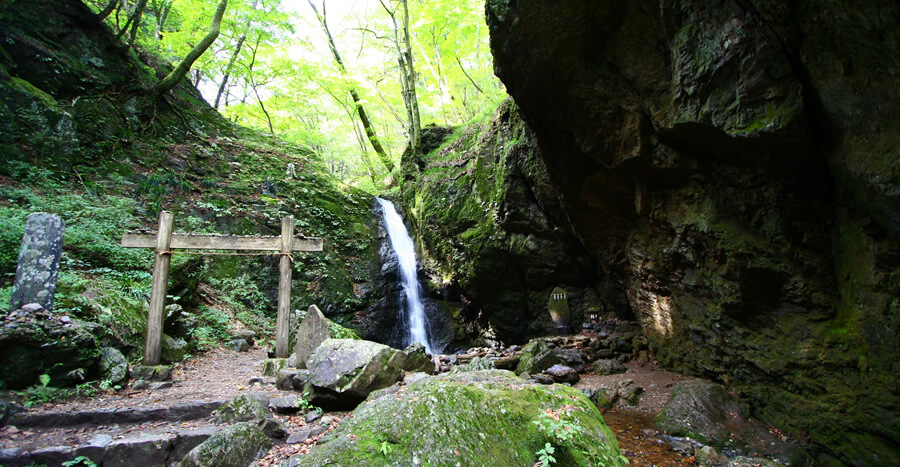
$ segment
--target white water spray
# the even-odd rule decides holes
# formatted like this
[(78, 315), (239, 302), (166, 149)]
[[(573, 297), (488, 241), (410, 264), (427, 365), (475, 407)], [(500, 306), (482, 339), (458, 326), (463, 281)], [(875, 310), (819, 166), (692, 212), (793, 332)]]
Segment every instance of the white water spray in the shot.
[(390, 201), (377, 198), (382, 208), (384, 221), (392, 247), (397, 255), (402, 277), (402, 283), (406, 299), (406, 308), (408, 319), (408, 328), (410, 339), (405, 345), (412, 343), (421, 343), (425, 348), (427, 353), (434, 355), (433, 350), (428, 338), (426, 329), (428, 325), (420, 292), (420, 288), (417, 278), (417, 271), (414, 245), (401, 218)]

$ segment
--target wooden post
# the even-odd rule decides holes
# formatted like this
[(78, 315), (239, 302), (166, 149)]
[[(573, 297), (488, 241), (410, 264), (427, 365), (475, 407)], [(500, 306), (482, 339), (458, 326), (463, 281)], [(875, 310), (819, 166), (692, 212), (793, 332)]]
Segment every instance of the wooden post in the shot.
[(161, 339), (164, 316), (164, 306), (167, 290), (168, 278), (171, 258), (170, 243), (174, 217), (172, 213), (162, 210), (159, 215), (159, 225), (156, 240), (156, 251), (152, 281), (152, 286), (147, 325), (147, 332), (145, 344), (144, 365), (150, 366), (159, 365), (161, 350)]
[(291, 284), (293, 264), (291, 254), (293, 247), (294, 216), (288, 216), (282, 219), (280, 272), (278, 292), (278, 302), (276, 328), (276, 358), (287, 358), (289, 347), (290, 305)]

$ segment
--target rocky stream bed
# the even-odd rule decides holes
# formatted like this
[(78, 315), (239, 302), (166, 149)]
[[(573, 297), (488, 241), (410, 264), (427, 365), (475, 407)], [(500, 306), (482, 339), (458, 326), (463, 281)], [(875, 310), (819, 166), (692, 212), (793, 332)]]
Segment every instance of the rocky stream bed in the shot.
[[(139, 390), (134, 383), (116, 392), (111, 391), (92, 398), (45, 404), (8, 416), (0, 430), (0, 464), (9, 467), (31, 465), (59, 465), (82, 456), (104, 466), (129, 465), (138, 458), (151, 465), (233, 465), (234, 458), (225, 459), (201, 450), (212, 440), (243, 447), (229, 454), (262, 466), (309, 464), (304, 456), (318, 446), (323, 437), (337, 430), (329, 444), (354, 443), (373, 407), (389, 404), (415, 404), (433, 386), (439, 393), (461, 381), (463, 388), (511, 388), (533, 392), (542, 387), (560, 387), (545, 397), (573, 400), (559, 411), (547, 407), (542, 413), (552, 416), (572, 412), (577, 399), (594, 405), (618, 442), (622, 455), (633, 465), (697, 465), (724, 465), (728, 458), (711, 458), (699, 442), (670, 436), (654, 424), (654, 417), (662, 411), (678, 383), (702, 381), (663, 370), (641, 349), (640, 336), (624, 324), (611, 333), (589, 331), (576, 336), (536, 339), (527, 345), (500, 349), (474, 348), (460, 354), (441, 356), (442, 380), (419, 372), (404, 371), (402, 380), (371, 393), (355, 412), (317, 410), (290, 388), (301, 371), (290, 368), (278, 371), (264, 349), (253, 347), (243, 352), (223, 348), (190, 358), (174, 367), (170, 380)], [(474, 437), (485, 434), (461, 418), (451, 429), (461, 439), (480, 444)], [(476, 408), (488, 410), (506, 406), (501, 392), (476, 404)], [(405, 449), (401, 441), (383, 441), (380, 450)], [(514, 370), (526, 379), (516, 378), (511, 372), (483, 371), (502, 367)], [(742, 465), (736, 451), (722, 450), (732, 456), (731, 465)], [(572, 386), (589, 397), (576, 397), (563, 386)], [(635, 344), (627, 355), (618, 345), (627, 341)], [(337, 429), (348, 420), (354, 420), (348, 434)], [(312, 466), (329, 456), (320, 448)], [(589, 427), (592, 418), (585, 411), (586, 421), (574, 423)], [(419, 408), (407, 405), (405, 410), (415, 411)], [(454, 449), (456, 457), (468, 455)], [(531, 367), (531, 374), (518, 370)], [(433, 380), (431, 387), (421, 381)]]

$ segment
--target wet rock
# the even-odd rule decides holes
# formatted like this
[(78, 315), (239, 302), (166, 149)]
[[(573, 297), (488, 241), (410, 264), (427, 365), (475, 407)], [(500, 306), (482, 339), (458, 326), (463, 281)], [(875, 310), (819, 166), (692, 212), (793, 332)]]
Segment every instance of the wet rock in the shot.
[(216, 433), (190, 451), (186, 457), (179, 462), (178, 467), (245, 466), (264, 456), (274, 442), (256, 424), (241, 422)]
[(607, 375), (624, 373), (628, 370), (622, 363), (616, 360), (608, 359), (604, 359), (602, 360), (598, 360), (593, 363), (592, 367), (596, 375)]
[(269, 397), (264, 393), (251, 393), (241, 395), (234, 398), (227, 402), (214, 413), (213, 420), (217, 423), (231, 423), (263, 419), (269, 417)]
[(400, 351), (371, 341), (344, 339), (328, 339), (319, 346), (307, 362), (311, 378), (309, 382), (312, 389), (312, 401), (315, 405), (325, 408), (352, 408), (364, 400), (371, 391), (389, 386), (402, 378), (405, 355)]
[(575, 369), (564, 365), (557, 364), (546, 370), (544, 373), (552, 377), (555, 382), (574, 384), (580, 380), (578, 373)]
[(802, 450), (773, 436), (764, 425), (757, 421), (749, 419), (749, 410), (746, 404), (730, 394), (720, 385), (705, 381), (688, 381), (676, 383), (668, 402), (655, 419), (657, 426), (671, 435), (691, 437), (703, 443), (718, 447), (727, 446), (742, 452), (756, 452), (802, 465), (810, 460)]
[(307, 361), (319, 345), (331, 336), (328, 323), (325, 317), (316, 305), (311, 305), (307, 311), (306, 316), (297, 328), (295, 347), (294, 346), (297, 367), (301, 369), (307, 368)]

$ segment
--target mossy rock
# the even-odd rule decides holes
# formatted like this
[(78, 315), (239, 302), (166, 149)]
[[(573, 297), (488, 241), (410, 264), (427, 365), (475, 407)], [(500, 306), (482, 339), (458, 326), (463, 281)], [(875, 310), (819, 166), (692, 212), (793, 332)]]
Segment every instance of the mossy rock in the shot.
[(541, 373), (556, 364), (564, 363), (562, 359), (553, 351), (543, 339), (533, 339), (524, 346), (522, 351), (516, 373), (521, 374), (525, 373), (530, 374)]
[[(593, 465), (620, 466), (626, 463), (620, 453), (617, 441), (590, 400), (577, 390), (561, 385), (544, 386), (526, 382), (510, 372), (501, 370), (487, 370), (444, 375), (425, 379), (409, 385), (407, 390), (368, 400), (307, 455), (292, 458), (285, 465), (354, 465), (358, 466), (395, 465), (533, 465), (537, 453), (548, 442), (557, 446), (555, 456), (559, 465)], [(547, 410), (557, 414), (566, 422), (581, 428), (571, 441), (563, 443), (543, 432), (535, 424)]]
[(251, 393), (238, 396), (230, 400), (218, 409), (214, 414), (213, 418), (216, 423), (230, 423), (264, 419), (270, 416), (268, 409), (269, 399), (267, 395), (263, 393)]
[(215, 434), (189, 452), (187, 456), (179, 462), (178, 467), (187, 467), (238, 466), (249, 465), (266, 454), (273, 443), (266, 435), (261, 428), (254, 423), (240, 422)]

